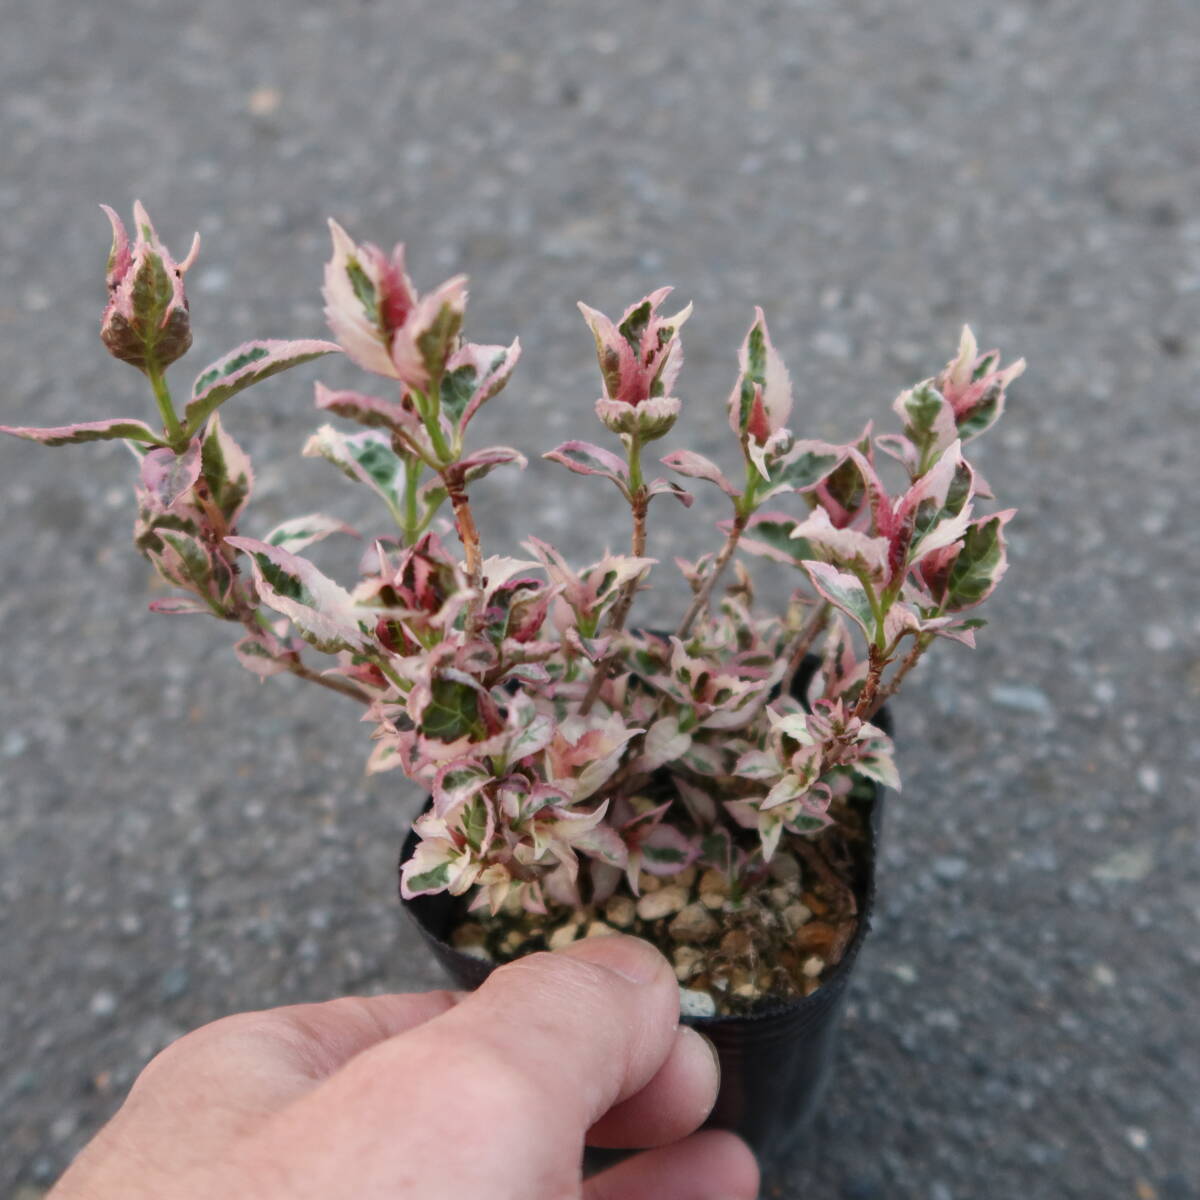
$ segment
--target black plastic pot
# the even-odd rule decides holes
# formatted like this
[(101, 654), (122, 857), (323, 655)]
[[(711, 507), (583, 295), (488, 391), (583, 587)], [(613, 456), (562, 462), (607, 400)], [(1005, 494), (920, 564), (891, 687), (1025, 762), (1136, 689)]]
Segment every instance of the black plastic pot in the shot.
[[(858, 894), (859, 920), (856, 932), (842, 960), (813, 995), (749, 1015), (683, 1019), (709, 1037), (717, 1048), (722, 1070), (720, 1094), (706, 1126), (734, 1130), (748, 1142), (764, 1165), (776, 1162), (798, 1148), (806, 1126), (818, 1106), (829, 1079), (846, 988), (869, 924), (875, 893), (875, 861), (885, 790), (877, 787), (870, 815), (870, 832)], [(458, 987), (473, 991), (490, 974), (495, 965), (460, 952), (447, 943), (456, 907), (454, 898), (443, 894), (421, 896), (402, 902), (438, 960)], [(410, 829), (401, 857), (401, 864), (414, 852), (418, 839)]]

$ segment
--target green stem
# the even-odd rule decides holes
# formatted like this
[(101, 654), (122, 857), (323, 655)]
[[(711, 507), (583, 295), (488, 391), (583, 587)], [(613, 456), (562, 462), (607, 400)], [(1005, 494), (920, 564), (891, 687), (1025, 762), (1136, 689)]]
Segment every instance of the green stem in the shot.
[[(636, 434), (632, 434), (629, 449), (630, 492), (635, 495), (644, 487), (644, 481), (641, 463), (641, 453), (642, 445), (640, 437)], [(641, 551), (634, 549), (634, 555), (640, 555)]]
[(402, 526), (406, 545), (414, 544), (420, 532), (421, 521), (417, 509), (417, 497), (420, 478), (420, 470), (416, 458), (407, 458), (404, 460), (406, 473), (404, 498), (405, 502), (404, 522)]
[(876, 593), (869, 577), (864, 569), (860, 569), (854, 572), (863, 587), (869, 602), (876, 626), (874, 643), (881, 652), (886, 646), (885, 622), (887, 610)]
[(164, 375), (157, 367), (147, 366), (146, 373), (152, 387), (167, 439), (177, 454), (182, 452), (187, 443), (187, 436), (175, 413), (168, 385)]
[(440, 425), (440, 411), (441, 407), (440, 394), (441, 384), (440, 379), (433, 379), (428, 394), (415, 392), (418, 408), (431, 441), (440, 466), (444, 467), (455, 461), (455, 456), (446, 440)]
[[(635, 434), (630, 436), (628, 452), (631, 503), (633, 522), (631, 541), (631, 555), (636, 558), (644, 556), (646, 544), (646, 515), (650, 497), (645, 488), (640, 459), (641, 439)], [(636, 580), (627, 582), (610, 612), (607, 628), (608, 634), (615, 635), (622, 630), (633, 602), (637, 587)], [(599, 694), (614, 662), (616, 656), (611, 653), (596, 665), (592, 680), (580, 706), (579, 715), (587, 716)]]

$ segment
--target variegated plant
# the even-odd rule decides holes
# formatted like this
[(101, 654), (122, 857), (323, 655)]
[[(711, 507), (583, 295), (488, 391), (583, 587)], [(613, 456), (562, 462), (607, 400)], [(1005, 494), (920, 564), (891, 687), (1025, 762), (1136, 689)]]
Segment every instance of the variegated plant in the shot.
[[(631, 550), (579, 568), (532, 535), (521, 558), (485, 554), (471, 510), (470, 487), (496, 467), (526, 463), (511, 447), (466, 448), (468, 426), (480, 407), (507, 384), (521, 347), (476, 345), (463, 339), (466, 281), (459, 276), (421, 297), (406, 274), (403, 253), (355, 243), (335, 222), (323, 294), (335, 341), (250, 341), (200, 372), (180, 415), (167, 388), (166, 370), (192, 342), (182, 279), (198, 248), (176, 265), (137, 204), (133, 245), (116, 214), (101, 338), (112, 353), (145, 373), (158, 406), (160, 428), (132, 418), (5, 432), (49, 445), (122, 438), (138, 458), (136, 545), (179, 594), (150, 605), (158, 613), (209, 613), (241, 627), (237, 656), (259, 677), (289, 671), (363, 703), (376, 731), (369, 771), (399, 769), (433, 795), (417, 824), (420, 846), (403, 871), (405, 894), (472, 892), (476, 906), (521, 902), (528, 910), (602, 900), (624, 885), (636, 894), (641, 871), (668, 876), (695, 862), (727, 873), (735, 894), (763, 877), (782, 836), (820, 832), (861, 779), (899, 786), (888, 737), (871, 720), (935, 638), (973, 644), (977, 610), (1005, 571), (1004, 527), (1013, 511), (979, 512), (989, 492), (963, 455), (963, 445), (993, 425), (1023, 361), (1004, 368), (964, 330), (957, 357), (938, 375), (901, 394), (894, 405), (904, 432), (874, 436), (870, 425), (848, 445), (798, 439), (791, 433), (792, 383), (759, 309), (744, 342), (727, 410), (743, 469), (737, 483), (701, 454), (678, 449), (660, 461), (677, 474), (714, 483), (731, 502), (722, 545), (696, 562), (678, 561), (694, 595), (673, 633), (630, 628), (630, 607), (656, 561), (647, 555), (647, 508), (658, 494), (692, 503), (678, 483), (645, 477), (645, 448), (671, 430), (679, 414), (680, 330), (691, 309), (664, 317), (665, 287), (629, 308), (618, 322), (580, 305), (596, 344), (604, 389), (595, 410), (622, 452), (572, 440), (543, 456), (577, 473), (609, 480), (632, 513)], [(388, 387), (384, 396), (316, 386), (316, 407), (361, 428), (323, 425), (305, 447), (379, 495), (393, 524), (364, 554), (360, 579), (348, 589), (325, 576), (300, 552), (328, 535), (355, 531), (322, 513), (294, 518), (257, 538), (240, 531), (254, 483), (249, 459), (223, 426), (219, 408), (240, 391), (284, 369), (339, 350)], [(756, 616), (741, 554), (763, 555), (794, 567), (799, 587), (786, 615)], [(800, 702), (792, 693), (802, 662), (815, 651), (820, 661)], [(332, 659), (319, 671), (304, 660), (310, 648)], [(888, 490), (881, 453), (902, 484)], [(733, 583), (717, 592), (731, 562)], [(463, 553), (446, 543), (453, 528)]]

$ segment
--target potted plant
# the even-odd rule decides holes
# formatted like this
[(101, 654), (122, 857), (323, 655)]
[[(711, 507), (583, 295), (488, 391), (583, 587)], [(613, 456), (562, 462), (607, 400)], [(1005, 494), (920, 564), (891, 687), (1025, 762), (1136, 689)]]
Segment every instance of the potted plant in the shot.
[[(138, 204), (132, 241), (115, 213), (101, 338), (112, 354), (146, 374), (160, 420), (111, 419), (49, 429), (1, 428), (47, 446), (120, 438), (137, 458), (135, 544), (179, 594), (149, 605), (160, 614), (209, 614), (238, 626), (237, 657), (259, 677), (289, 672), (361, 703), (375, 730), (369, 772), (401, 771), (430, 794), (403, 851), (401, 894), (442, 960), (469, 986), (506, 958), (622, 930), (653, 940), (675, 964), (684, 1013), (715, 1040), (726, 1072), (714, 1120), (740, 1130), (766, 1156), (784, 1149), (821, 1092), (844, 984), (868, 923), (882, 790), (899, 788), (883, 706), (935, 639), (973, 644), (979, 609), (1005, 570), (1004, 528), (1013, 510), (980, 511), (990, 493), (962, 450), (1001, 416), (1007, 384), (1024, 368), (979, 351), (968, 329), (950, 365), (895, 400), (901, 431), (875, 436), (870, 424), (846, 445), (798, 438), (791, 432), (792, 383), (759, 309), (743, 342), (727, 412), (740, 468), (734, 479), (696, 452), (677, 449), (660, 460), (672, 473), (719, 487), (730, 503), (714, 552), (679, 564), (692, 598), (673, 629), (641, 629), (630, 615), (655, 563), (647, 525), (653, 499), (692, 500), (677, 481), (648, 477), (648, 449), (676, 425), (685, 310), (665, 316), (666, 287), (629, 307), (618, 321), (580, 304), (596, 344), (603, 387), (594, 411), (617, 449), (571, 440), (543, 456), (617, 495), (630, 512), (630, 550), (579, 566), (532, 534), (517, 557), (484, 549), (472, 511), (473, 487), (495, 468), (526, 466), (517, 449), (467, 446), (472, 417), (508, 383), (521, 347), (477, 345), (462, 337), (467, 283), (459, 276), (420, 296), (405, 273), (404, 254), (357, 244), (335, 223), (323, 290), (333, 341), (249, 341), (200, 371), (181, 410), (172, 399), (165, 373), (192, 341), (183, 280), (199, 246), (176, 264)], [(375, 378), (385, 395), (316, 386), (316, 408), (360, 429), (325, 423), (304, 447), (379, 495), (391, 521), (371, 540), (352, 588), (323, 575), (301, 552), (320, 539), (355, 531), (323, 513), (295, 517), (256, 537), (243, 530), (254, 479), (248, 457), (226, 429), (219, 409), (236, 394), (280, 370), (340, 351)], [(786, 563), (799, 585), (786, 612), (757, 615), (743, 555)]]

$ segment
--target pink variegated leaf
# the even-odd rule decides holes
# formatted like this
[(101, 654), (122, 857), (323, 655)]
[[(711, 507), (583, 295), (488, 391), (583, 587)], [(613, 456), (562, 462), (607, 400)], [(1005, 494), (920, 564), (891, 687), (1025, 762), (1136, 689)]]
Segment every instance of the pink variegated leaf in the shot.
[(96, 441), (121, 439), (150, 446), (164, 447), (168, 444), (146, 424), (134, 419), (113, 418), (105, 420), (79, 423), (56, 427), (22, 427), (0, 426), (0, 432), (51, 447)]
[(1004, 369), (999, 368), (1000, 354), (994, 350), (979, 354), (975, 337), (968, 326), (964, 326), (957, 355), (934, 381), (951, 406), (961, 439), (967, 441), (982, 434), (998, 420), (1003, 411), (1007, 385), (1025, 372), (1025, 360), (1021, 359)]
[(250, 458), (241, 446), (224, 430), (219, 413), (213, 413), (202, 438), (201, 469), (210, 497), (224, 517), (227, 529), (232, 529), (251, 495), (254, 479)]
[(787, 425), (792, 406), (792, 386), (786, 366), (771, 341), (762, 309), (756, 306), (755, 319), (739, 351), (740, 374), (728, 401), (731, 430), (745, 443), (757, 443), (760, 447)]
[(483, 478), (499, 465), (516, 465), (519, 470), (524, 470), (527, 464), (525, 456), (513, 448), (501, 446), (492, 446), (473, 452), (460, 460), (456, 469), (462, 472), (463, 480), (467, 483)]
[(771, 787), (766, 796), (757, 803), (761, 813), (800, 799), (809, 789), (810, 781), (789, 773), (784, 775)]
[(198, 375), (193, 385), (191, 397), (184, 411), (185, 432), (190, 436), (200, 429), (213, 411), (235, 394), (275, 374), (330, 353), (339, 352), (341, 348), (334, 343), (316, 339), (300, 340), (267, 339), (247, 342), (218, 359)]
[(972, 649), (976, 647), (975, 630), (987, 626), (987, 620), (975, 617), (958, 620), (950, 619), (936, 619), (923, 623), (923, 629), (931, 632), (934, 636), (943, 637), (960, 643)]
[(900, 434), (882, 434), (875, 438), (875, 447), (903, 464), (909, 472), (910, 476), (915, 476), (918, 468), (919, 456), (917, 449), (908, 438)]
[(877, 583), (887, 582), (889, 541), (882, 537), (873, 537), (858, 530), (834, 528), (825, 509), (815, 508), (807, 519), (796, 526), (791, 533), (791, 539), (804, 541), (811, 557), (832, 564), (845, 571), (868, 573)]
[(419, 842), (412, 857), (404, 863), (401, 869), (401, 893), (407, 901), (419, 895), (436, 894), (447, 890), (461, 854), (450, 838), (426, 837)]
[(369, 756), (364, 770), (368, 775), (379, 774), (398, 769), (402, 769), (406, 766), (403, 752), (401, 748), (391, 741), (380, 741), (372, 750)]
[(628, 499), (629, 495), (628, 467), (625, 462), (611, 452), (593, 444), (581, 441), (569, 441), (544, 454), (543, 458), (560, 463), (576, 473), (606, 477), (613, 481)]
[(678, 716), (666, 715), (655, 721), (647, 731), (642, 746), (642, 752), (637, 761), (636, 769), (641, 772), (650, 772), (681, 758), (690, 747), (692, 740), (691, 733), (681, 731)]
[(263, 539), (267, 544), (284, 548), (294, 554), (307, 547), (335, 533), (344, 533), (356, 538), (361, 536), (354, 528), (336, 518), (320, 513), (314, 513), (288, 520), (274, 527)]
[(893, 404), (893, 409), (904, 423), (906, 435), (916, 449), (918, 461), (928, 461), (931, 456), (951, 445), (959, 437), (953, 407), (937, 388), (931, 379), (901, 393)]
[(598, 663), (608, 655), (613, 643), (613, 638), (607, 636), (597, 637), (584, 637), (575, 626), (570, 626), (563, 631), (563, 638), (564, 644), (594, 664)]
[(273, 623), (270, 628), (260, 627), (234, 645), (235, 652), (242, 666), (262, 679), (288, 671), (297, 657), (295, 646), (284, 638), (288, 622), (281, 620)]
[(202, 446), (199, 438), (194, 438), (183, 454), (178, 455), (170, 449), (154, 449), (143, 458), (140, 479), (141, 489), (159, 512), (169, 512), (181, 498), (190, 498), (190, 493), (200, 476), (202, 465)]
[[(323, 293), (326, 319), (333, 334), (350, 358), (367, 371), (389, 377), (400, 378), (390, 352), (393, 337), (408, 321), (416, 302), (416, 291), (405, 271), (404, 247), (398, 244), (389, 259), (378, 247), (368, 243), (359, 247), (336, 221), (330, 220), (333, 253), (325, 268)], [(425, 386), (423, 376), (414, 386)]]
[(895, 644), (903, 636), (920, 632), (924, 625), (916, 611), (902, 601), (894, 601), (887, 611), (884, 623), (885, 640), (890, 644)]
[(873, 456), (873, 423), (868, 421), (859, 437), (852, 445), (846, 447), (847, 456), (813, 491), (814, 498), (829, 513), (832, 523), (839, 527), (845, 527), (855, 522), (868, 498), (867, 487), (857, 461), (849, 452), (853, 449), (870, 464)]
[(462, 807), (479, 794), (494, 778), (484, 764), (470, 760), (457, 760), (444, 764), (435, 777), (432, 792), (434, 811), (442, 818), (451, 821), (455, 820)]
[(562, 790), (575, 803), (592, 796), (615, 772), (628, 742), (643, 730), (626, 728), (622, 719), (615, 715), (605, 719), (593, 717), (572, 716), (561, 722), (552, 741), (546, 750), (546, 774), (551, 783)]
[(816, 591), (826, 600), (853, 620), (863, 631), (869, 641), (875, 638), (875, 618), (868, 594), (862, 582), (852, 575), (839, 571), (831, 565), (815, 561), (806, 561), (803, 565)]
[[(617, 832), (610, 826), (598, 822), (590, 828), (584, 830), (572, 836), (571, 843), (574, 849), (610, 867), (619, 869), (624, 867), (628, 858), (628, 851), (626, 845)], [(601, 808), (606, 808), (607, 802)]]
[(367, 430), (354, 434), (344, 434), (330, 425), (325, 425), (309, 438), (302, 451), (304, 457), (322, 457), (339, 468), (348, 478), (366, 484), (382, 498), (398, 524), (404, 525), (404, 494), (407, 472), (418, 468), (407, 463), (393, 450), (389, 436), (380, 430)]
[(185, 597), (174, 597), (154, 600), (148, 606), (148, 610), (157, 614), (172, 615), (212, 615), (211, 606), (201, 601)]
[(652, 481), (647, 487), (647, 494), (651, 497), (662, 494), (671, 495), (676, 499), (686, 508), (691, 508), (695, 498), (674, 481), (659, 478)]
[(697, 842), (672, 825), (664, 822), (656, 825), (641, 843), (642, 867), (650, 874), (658, 876), (673, 875), (687, 867), (698, 856), (699, 848)]
[[(789, 565), (799, 566), (805, 559), (815, 557), (807, 543), (791, 536), (798, 523), (794, 517), (784, 512), (768, 510), (756, 513), (750, 518), (739, 544), (743, 550)], [(731, 522), (723, 522), (720, 527), (727, 532), (731, 526)]]
[(233, 580), (228, 563), (204, 541), (187, 533), (162, 527), (158, 530), (159, 544), (157, 551), (149, 556), (162, 577), (194, 593), (204, 601), (215, 615), (225, 615), (220, 602), (228, 597)]
[[(764, 477), (769, 479), (769, 486), (756, 494), (760, 503), (782, 492), (807, 493), (821, 485), (846, 459), (849, 448), (817, 440), (793, 440), (781, 431), (771, 438), (763, 450), (766, 456)], [(778, 443), (781, 448), (777, 453), (772, 452), (772, 443)]]
[(715, 484), (730, 497), (736, 497), (738, 493), (716, 464), (701, 454), (681, 449), (664, 457), (660, 461), (669, 468), (687, 477), (704, 479)]
[(1015, 514), (1016, 509), (1009, 509), (977, 520), (968, 527), (963, 537), (961, 548), (949, 572), (945, 604), (947, 611), (955, 612), (978, 605), (990, 595), (1008, 568), (1003, 528)]
[(266, 604), (289, 619), (303, 638), (319, 649), (329, 652), (345, 649), (362, 649), (369, 641), (369, 631), (375, 622), (361, 612), (350, 594), (322, 573), (310, 562), (284, 549), (253, 538), (228, 537), (225, 544), (245, 552), (250, 558), (260, 598)]
[(883, 737), (871, 750), (855, 760), (852, 769), (858, 774), (896, 791), (901, 790), (901, 779), (894, 760), (890, 739)]
[(451, 355), (446, 364), (446, 371), (441, 384), (441, 397), (442, 411), (455, 429), (462, 433), (482, 404), (498, 393), (507, 383), (519, 359), (521, 351), (519, 339), (515, 339), (510, 346), (465, 344)]
[(413, 433), (421, 428), (421, 419), (406, 396), (397, 402), (351, 390), (333, 390), (318, 381), (315, 385), (314, 398), (316, 407), (370, 428), (383, 428)]

